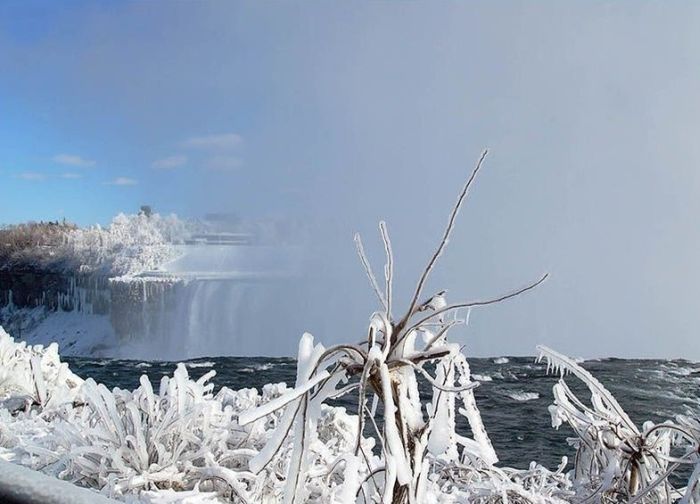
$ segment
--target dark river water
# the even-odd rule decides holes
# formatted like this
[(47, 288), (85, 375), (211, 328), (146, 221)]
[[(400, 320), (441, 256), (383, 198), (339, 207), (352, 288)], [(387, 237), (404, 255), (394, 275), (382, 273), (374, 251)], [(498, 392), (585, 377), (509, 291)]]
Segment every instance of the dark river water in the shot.
[[(534, 358), (512, 357), (498, 359), (470, 358), (473, 377), (482, 383), (475, 393), (484, 422), (502, 464), (525, 469), (533, 459), (550, 468), (555, 468), (565, 454), (570, 457), (573, 453), (565, 439), (573, 433), (568, 428), (552, 429), (547, 407), (552, 401), (552, 387), (558, 378), (546, 374), (545, 365), (534, 363)], [(633, 420), (639, 424), (646, 420), (661, 421), (679, 414), (700, 415), (700, 364), (686, 361), (601, 359), (586, 361), (581, 364), (596, 376), (614, 395)], [(186, 361), (191, 378), (197, 378), (213, 368), (217, 374), (213, 380), (217, 387), (226, 386), (233, 389), (260, 387), (267, 383), (285, 382), (292, 387), (295, 377), (295, 363), (294, 359), (219, 357)], [(136, 361), (66, 357), (72, 370), (84, 378), (90, 377), (108, 386), (129, 389), (137, 388), (140, 374), (147, 374), (152, 382), (159, 382), (162, 376), (172, 374), (175, 368), (174, 362)], [(568, 377), (567, 382), (582, 400), (589, 398), (576, 377)], [(357, 405), (353, 394), (344, 404), (351, 413)], [(465, 423), (457, 426), (469, 433)]]

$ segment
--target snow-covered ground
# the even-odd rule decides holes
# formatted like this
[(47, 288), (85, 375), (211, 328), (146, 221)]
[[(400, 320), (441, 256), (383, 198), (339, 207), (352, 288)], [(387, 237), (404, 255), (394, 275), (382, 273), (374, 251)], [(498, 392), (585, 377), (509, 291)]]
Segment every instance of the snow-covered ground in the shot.
[(81, 356), (89, 355), (97, 357), (114, 355), (119, 346), (119, 341), (112, 326), (108, 315), (94, 315), (77, 312), (65, 312), (59, 311), (46, 314), (38, 325), (23, 336), (23, 340), (32, 345), (39, 344), (46, 346), (54, 342), (58, 344), (62, 354), (68, 356), (76, 355)]
[(48, 311), (42, 306), (34, 308), (25, 308), (19, 309), (11, 306), (0, 309), (0, 320), (11, 322), (15, 333), (22, 340), (31, 345), (40, 345), (47, 346), (53, 343), (58, 344), (62, 355), (69, 356), (116, 356), (120, 347), (119, 340), (110, 321), (110, 316), (87, 313), (80, 311)]

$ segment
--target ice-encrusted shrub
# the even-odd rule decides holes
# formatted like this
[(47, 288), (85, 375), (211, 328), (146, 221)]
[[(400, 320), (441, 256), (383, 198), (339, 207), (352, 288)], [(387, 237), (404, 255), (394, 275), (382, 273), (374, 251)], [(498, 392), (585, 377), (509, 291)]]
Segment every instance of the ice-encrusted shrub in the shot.
[(565, 471), (567, 461), (565, 457), (558, 469), (554, 472), (534, 462), (525, 470), (499, 467), (482, 464), (461, 464), (445, 463), (439, 459), (435, 460), (434, 473), (429, 478), (429, 483), (432, 487), (429, 495), (439, 498), (438, 502), (458, 503), (501, 504), (505, 502), (523, 504), (539, 503), (544, 504), (563, 504), (571, 502), (574, 496), (571, 481)]
[[(55, 373), (45, 384), (48, 398), (71, 383), (71, 401), (53, 408), (49, 402), (34, 402), (23, 409), (8, 410), (6, 402), (0, 406), (0, 455), (33, 468), (128, 501), (130, 496), (146, 492), (153, 498), (162, 490), (172, 490), (183, 499), (194, 489), (242, 502), (278, 502), (285, 489), (285, 476), (292, 461), (293, 441), (288, 439), (282, 443), (272, 462), (253, 474), (248, 467), (280, 429), (283, 413), (274, 411), (242, 426), (237, 422), (240, 414), (280, 399), (288, 389), (285, 384), (268, 384), (259, 392), (255, 389), (231, 390), (225, 387), (213, 396), (210, 380), (215, 374), (213, 370), (196, 380), (189, 378), (185, 365), (179, 364), (172, 377), (163, 377), (156, 390), (145, 375), (141, 377), (139, 387), (132, 392), (116, 388), (112, 391), (90, 379), (82, 381), (62, 366), (63, 373)], [(315, 468), (308, 481), (309, 498), (314, 502), (332, 502), (344, 478), (345, 465), (339, 463), (355, 445), (357, 421), (343, 409), (322, 405), (317, 423), (317, 440), (309, 463)], [(43, 352), (49, 362), (58, 361), (53, 352), (15, 342), (3, 332), (0, 344), (4, 363), (11, 362), (13, 367), (2, 365), (0, 369), (14, 379), (4, 381), (0, 392), (5, 399), (24, 398), (34, 379), (27, 371), (32, 354)], [(371, 453), (372, 441), (363, 440), (363, 447)]]
[[(454, 206), (443, 238), (420, 278), (405, 315), (394, 318), (392, 311), (393, 254), (385, 223), (379, 223), (386, 254), (385, 287), (380, 288), (358, 236), (356, 240), (360, 258), (382, 308), (371, 316), (366, 340), (358, 344), (343, 344), (326, 349), (307, 334), (301, 339), (296, 387), (275, 401), (240, 417), (243, 425), (284, 406), (280, 435), (275, 435), (250, 467), (254, 472), (271, 462), (288, 434), (294, 444), (284, 497), (284, 503), (305, 502), (309, 499), (307, 484), (314, 467), (310, 464), (319, 401), (357, 391), (357, 433), (363, 432), (369, 419), (380, 450), (378, 461), (371, 460), (358, 443), (344, 461), (354, 474), (359, 466), (368, 476), (360, 479), (345, 474), (341, 503), (354, 503), (360, 496), (363, 502), (402, 503), (447, 502), (501, 503), (626, 502), (663, 503), (678, 499), (685, 504), (698, 501), (700, 470), (698, 459), (698, 421), (682, 418), (661, 424), (646, 423), (639, 430), (602, 385), (572, 361), (546, 348), (541, 351), (555, 369), (570, 371), (583, 380), (592, 392), (592, 406), (588, 407), (573, 395), (562, 379), (554, 388), (553, 424), (569, 423), (577, 435), (573, 480), (564, 471), (567, 460), (554, 472), (534, 463), (527, 471), (495, 467), (497, 459), (473, 397), (469, 366), (459, 346), (448, 342), (447, 333), (458, 322), (457, 310), (496, 303), (521, 294), (540, 284), (547, 276), (517, 291), (490, 299), (448, 305), (444, 291), (420, 300), (427, 277), (448, 242), (454, 219), (483, 160), (483, 155)], [(668, 477), (683, 464), (696, 464), (686, 489), (673, 488)], [(457, 414), (467, 417), (472, 437), (456, 431)], [(430, 384), (433, 392), (424, 398), (417, 385), (422, 378)], [(381, 429), (375, 421), (377, 402), (382, 404)], [(433, 363), (433, 375), (424, 368), (425, 363)]]
[[(700, 423), (690, 417), (678, 416), (676, 422), (668, 421), (658, 424), (648, 421), (638, 428), (608, 390), (591, 374), (571, 359), (541, 345), (539, 358), (547, 361), (549, 371), (559, 372), (560, 380), (553, 386), (554, 404), (549, 407), (553, 427), (558, 428), (566, 422), (577, 436), (569, 441), (576, 449), (573, 476), (577, 500), (610, 503), (617, 502), (668, 503), (680, 499), (680, 503), (700, 502), (700, 490), (697, 483), (700, 476)], [(583, 401), (572, 392), (564, 378), (568, 372), (584, 382), (590, 393), (590, 403)], [(675, 488), (669, 477), (690, 464), (695, 466), (686, 488)]]
[(690, 458), (691, 462), (694, 458), (694, 466), (680, 504), (700, 503), (700, 419), (689, 417), (685, 415), (678, 415), (676, 418), (678, 425), (688, 433), (690, 437), (694, 440), (696, 448), (694, 456)]
[(154, 389), (146, 376), (141, 377), (139, 387), (132, 392), (118, 389), (111, 391), (90, 379), (86, 380), (80, 391), (81, 407), (52, 424), (53, 436), (41, 447), (56, 454), (52, 466), (45, 468), (60, 477), (84, 486), (101, 489), (114, 496), (156, 489), (191, 490), (197, 486), (233, 495), (245, 502), (256, 502), (250, 495), (262, 495), (276, 491), (276, 487), (246, 471), (248, 461), (267, 440), (276, 423), (274, 418), (262, 419), (258, 425), (242, 427), (237, 424), (237, 415), (245, 409), (258, 406), (278, 396), (284, 385), (267, 385), (260, 396), (254, 388), (235, 391), (223, 388), (216, 396), (212, 395), (213, 384), (209, 382), (216, 372), (211, 371), (195, 381), (190, 379), (184, 365), (179, 364), (172, 377), (162, 377), (158, 391)]
[(31, 346), (23, 342), (16, 342), (0, 326), (0, 407), (13, 411), (26, 408), (34, 404), (39, 405), (47, 412), (73, 401), (82, 383), (81, 379), (70, 371), (67, 364), (61, 362), (58, 353), (58, 347), (55, 343), (45, 347), (38, 345)]
[[(343, 461), (347, 469), (340, 503), (354, 503), (361, 496), (364, 502), (419, 503), (453, 498), (457, 501), (486, 502), (506, 501), (513, 494), (522, 502), (561, 502), (558, 497), (567, 493), (569, 487), (559, 476), (542, 469), (540, 488), (532, 484), (533, 478), (504, 472), (493, 467), (498, 459), (482, 421), (472, 390), (479, 384), (471, 381), (469, 365), (459, 345), (449, 342), (447, 336), (451, 327), (464, 321), (457, 318), (458, 310), (497, 303), (524, 293), (542, 283), (547, 275), (519, 290), (490, 299), (448, 305), (444, 290), (421, 300), (429, 275), (448, 242), (457, 215), (485, 156), (485, 151), (457, 199), (441, 241), (420, 277), (408, 307), (402, 316), (394, 317), (392, 303), (393, 255), (386, 225), (379, 223), (386, 256), (383, 290), (379, 285), (364, 252), (360, 237), (355, 236), (359, 255), (381, 308), (371, 316), (366, 339), (358, 344), (341, 344), (326, 349), (307, 334), (301, 340), (296, 386), (277, 400), (240, 416), (243, 425), (284, 406), (281, 428), (249, 466), (254, 473), (271, 462), (288, 434), (292, 438), (293, 448), (284, 497), (285, 504), (306, 502), (309, 497), (307, 483), (314, 469), (311, 463), (320, 405), (327, 399), (357, 392), (357, 441)], [(369, 421), (380, 452), (376, 462), (364, 449), (360, 439)], [(456, 431), (456, 415), (465, 416), (471, 431), (471, 437)], [(426, 396), (420, 392), (419, 380), (426, 380), (432, 391)], [(381, 429), (375, 420), (377, 403), (382, 404)], [(428, 362), (434, 365), (434, 375), (424, 367)], [(358, 470), (367, 477), (356, 478)]]
[(59, 476), (84, 485), (96, 488), (106, 487), (114, 493), (122, 493), (143, 488), (163, 487), (183, 489), (188, 487), (192, 466), (203, 463), (204, 457), (210, 454), (217, 455), (224, 449), (233, 412), (222, 409), (219, 402), (211, 400), (212, 384), (207, 383), (213, 371), (196, 381), (190, 380), (184, 365), (179, 365), (172, 378), (163, 377), (158, 393), (154, 391), (150, 382), (144, 375), (140, 381), (141, 385), (133, 392), (116, 389), (112, 392), (90, 379), (84, 383), (80, 395), (85, 405), (55, 426), (57, 451), (63, 455), (58, 463)]

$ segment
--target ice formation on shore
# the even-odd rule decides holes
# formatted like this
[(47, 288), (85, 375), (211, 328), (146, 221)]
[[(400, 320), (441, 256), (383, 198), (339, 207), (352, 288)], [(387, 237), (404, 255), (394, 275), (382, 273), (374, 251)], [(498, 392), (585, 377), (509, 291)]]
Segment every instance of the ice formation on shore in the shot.
[[(321, 398), (349, 387), (333, 380), (340, 388), (328, 387), (328, 372), (311, 377), (314, 359), (326, 351), (308, 335), (301, 339), (297, 385), (290, 389), (285, 384), (267, 385), (259, 392), (254, 389), (212, 391), (213, 370), (196, 380), (190, 379), (184, 364), (155, 388), (144, 375), (135, 391), (108, 388), (74, 375), (60, 359), (55, 344), (45, 348), (16, 342), (0, 328), (0, 457), (101, 492), (126, 502), (222, 502), (265, 503), (288, 502), (334, 503), (395, 502), (380, 496), (388, 483), (382, 475), (388, 466), (410, 480), (411, 464), (404, 456), (401, 439), (386, 429), (387, 421), (369, 417), (374, 435), (358, 436), (358, 416), (324, 404)], [(410, 502), (542, 503), (591, 502), (700, 503), (698, 444), (700, 440), (700, 422), (681, 416), (674, 422), (646, 425), (638, 431), (606, 389), (577, 364), (549, 349), (541, 348), (542, 356), (562, 378), (554, 387), (554, 404), (550, 408), (554, 427), (568, 421), (579, 437), (572, 441), (577, 450), (573, 471), (565, 472), (566, 460), (553, 472), (533, 462), (527, 471), (496, 466), (492, 448), (455, 432), (454, 410), (437, 398), (432, 430), (418, 476), (423, 489)], [(563, 379), (567, 371), (582, 379), (591, 391), (591, 406), (587, 406), (573, 395)], [(682, 465), (695, 465), (687, 488), (673, 488), (668, 477)], [(353, 456), (359, 438), (361, 456)], [(463, 447), (462, 457), (455, 454), (460, 443)], [(302, 406), (308, 413), (302, 417), (297, 414)]]
[[(281, 478), (290, 462), (291, 445), (287, 442), (276, 455), (275, 462), (256, 474), (248, 466), (278, 430), (284, 414), (272, 413), (244, 426), (238, 422), (239, 415), (255, 407), (273, 403), (288, 391), (286, 384), (266, 385), (260, 394), (256, 389), (231, 390), (224, 387), (214, 396), (210, 380), (216, 373), (212, 370), (196, 381), (190, 379), (185, 366), (180, 364), (172, 377), (164, 377), (155, 389), (146, 376), (142, 376), (139, 387), (133, 391), (116, 389), (112, 391), (88, 378), (84, 381), (72, 374), (65, 363), (61, 363), (55, 345), (45, 348), (16, 342), (0, 328), (0, 457), (128, 501), (139, 495), (144, 502), (175, 502), (185, 499), (206, 502), (216, 497), (222, 503), (232, 494), (242, 502), (278, 502), (285, 486)], [(317, 470), (307, 483), (319, 502), (332, 502), (341, 488), (333, 484), (333, 475), (324, 473), (345, 453), (351, 450), (356, 438), (356, 423), (343, 409), (323, 406), (318, 409), (316, 451), (310, 462)], [(363, 445), (369, 453), (373, 448), (372, 440), (364, 439)]]

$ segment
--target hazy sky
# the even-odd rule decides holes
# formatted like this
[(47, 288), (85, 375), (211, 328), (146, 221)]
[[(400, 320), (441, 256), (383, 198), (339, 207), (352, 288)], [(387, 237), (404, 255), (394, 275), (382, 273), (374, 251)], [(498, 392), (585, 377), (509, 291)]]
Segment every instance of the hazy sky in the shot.
[[(353, 251), (352, 232), (360, 229), (381, 271), (377, 221), (386, 218), (393, 237), (401, 305), (438, 238), (457, 192), (484, 146), (492, 150), (430, 288), (448, 288), (452, 301), (490, 296), (522, 285), (546, 271), (553, 275), (545, 285), (523, 298), (473, 312), (470, 327), (454, 334), (472, 355), (531, 354), (539, 341), (574, 355), (662, 356), (700, 359), (700, 5), (692, 2), (78, 2), (21, 1), (0, 2), (0, 222), (66, 217), (80, 223), (107, 222), (114, 213), (149, 203), (159, 211), (193, 215), (225, 209), (246, 216), (302, 215), (313, 224), (317, 240), (318, 272), (331, 287), (307, 291), (307, 304), (324, 315), (310, 318), (309, 327), (321, 340), (361, 339), (373, 301)], [(289, 345), (299, 336), (291, 327)]]

